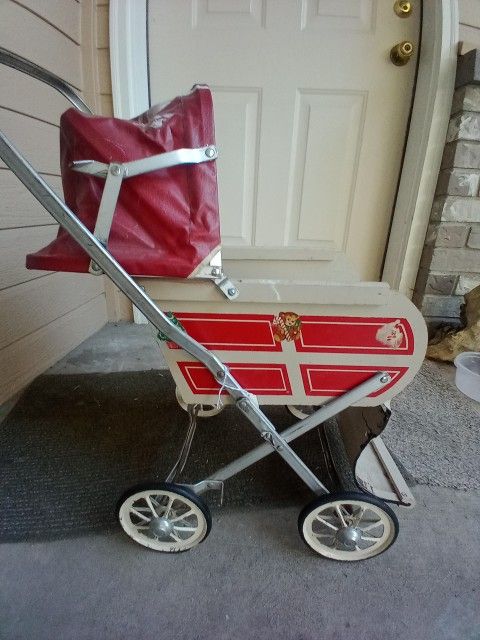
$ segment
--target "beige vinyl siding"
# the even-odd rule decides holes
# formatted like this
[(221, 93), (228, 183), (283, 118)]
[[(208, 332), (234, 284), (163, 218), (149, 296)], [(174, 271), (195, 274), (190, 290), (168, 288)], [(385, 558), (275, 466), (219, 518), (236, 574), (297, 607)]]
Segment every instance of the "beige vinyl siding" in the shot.
[[(0, 271), (0, 292), (28, 281), (48, 276), (49, 272), (41, 270), (28, 270), (25, 266), (25, 255), (40, 249), (53, 240), (56, 235), (56, 229), (55, 225), (28, 227), (16, 229), (8, 229), (0, 231), (0, 252), (2, 256)], [(2, 308), (1, 313), (8, 313), (7, 308)], [(3, 332), (3, 318), (1, 324)], [(35, 313), (34, 308), (31, 313)]]
[[(94, 298), (89, 302), (69, 311), (55, 320), (20, 339), (2, 350), (1, 355), (1, 366), (3, 371), (8, 371), (8, 381), (2, 378), (1, 391), (2, 395), (6, 400), (20, 390), (37, 375), (49, 367), (57, 360), (103, 325), (105, 316), (105, 301), (103, 295)], [(91, 319), (97, 319), (96, 325)], [(51, 355), (54, 348), (55, 356)], [(45, 350), (45, 345), (51, 347)], [(74, 335), (76, 340), (71, 341)]]
[(96, 19), (96, 28), (95, 41), (98, 63), (98, 73), (100, 101), (100, 112), (104, 115), (113, 115), (113, 108), (111, 78), (110, 66), (109, 43), (109, 8), (107, 0), (97, 0)]
[[(51, 71), (81, 91), (83, 83), (82, 78), (81, 55), (80, 47), (68, 37), (54, 26), (55, 15), (53, 13), (49, 22), (13, 0), (2, 0), (1, 5), (2, 18), (1, 23), (1, 38), (2, 46), (37, 63)], [(66, 12), (77, 11), (79, 5), (73, 0), (64, 0), (62, 9)], [(49, 2), (43, 2), (45, 13), (51, 14), (51, 7)]]
[(89, 61), (92, 66), (93, 73), (90, 75), (95, 81), (95, 86), (89, 88), (89, 93), (93, 95), (95, 102), (92, 106), (94, 107), (94, 111), (103, 115), (113, 115), (112, 95), (110, 65), (109, 46), (109, 7), (108, 0), (91, 0), (92, 4), (90, 7), (91, 15), (86, 14), (87, 22), (89, 31), (88, 36), (88, 44), (90, 59)]
[[(28, 115), (0, 107), (0, 117), (1, 129), (36, 169), (43, 174), (60, 176), (59, 158), (59, 130), (58, 126), (46, 123)], [(4, 163), (0, 161), (0, 167), (5, 168)], [(35, 88), (32, 84), (32, 94), (34, 95)], [(22, 105), (25, 110), (28, 105)], [(30, 109), (35, 108), (31, 104)]]
[[(84, 76), (83, 97), (94, 113), (105, 115), (113, 115), (109, 47), (109, 5), (108, 0), (82, 0), (82, 45)], [(105, 279), (106, 300), (109, 321), (133, 320), (132, 306), (130, 302), (111, 281)]]
[[(81, 7), (80, 2), (69, 0), (15, 0), (19, 5), (29, 9), (33, 13), (40, 17), (79, 46), (81, 43)], [(68, 10), (66, 10), (66, 4), (68, 4)]]
[[(106, 305), (103, 279), (88, 275), (26, 270), (25, 255), (46, 245), (56, 234), (57, 224), (4, 164), (0, 164), (0, 404), (106, 323)], [(85, 67), (82, 31), (83, 21), (82, 12), (92, 5), (95, 14), (94, 0), (83, 0), (81, 4), (75, 0), (0, 0), (0, 44), (54, 72), (83, 93), (86, 84), (93, 83)], [(59, 164), (59, 117), (70, 104), (52, 89), (29, 77), (0, 65), (0, 127), (58, 194), (62, 194)]]
[[(12, 172), (4, 170), (0, 172), (0, 192), (2, 195), (2, 211), (0, 217), (0, 229), (12, 229), (24, 227), (46, 226), (56, 224), (51, 216), (29, 192)], [(47, 176), (50, 187), (61, 197), (63, 197), (61, 180), (59, 176)]]
[[(113, 115), (113, 106), (111, 80), (109, 46), (109, 0), (96, 0), (95, 14), (92, 21), (91, 46), (91, 57), (94, 68), (93, 76), (98, 80), (95, 92), (96, 103), (95, 111), (104, 115)], [(131, 321), (133, 317), (132, 304), (111, 281), (105, 280), (108, 315), (110, 321), (126, 320)]]
[(459, 0), (459, 39), (462, 44), (461, 49), (461, 53), (465, 53), (470, 50), (476, 48), (480, 48), (480, 0)]

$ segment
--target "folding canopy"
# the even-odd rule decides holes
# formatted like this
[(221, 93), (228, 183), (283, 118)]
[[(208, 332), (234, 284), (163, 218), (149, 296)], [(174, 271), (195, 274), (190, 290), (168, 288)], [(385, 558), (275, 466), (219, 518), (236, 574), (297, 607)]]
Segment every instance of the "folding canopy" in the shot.
[[(220, 248), (220, 236), (216, 169), (215, 162), (201, 162), (197, 164), (182, 164), (126, 178), (121, 185), (108, 238), (108, 249), (129, 274), (140, 276), (192, 277), (217, 254)], [(105, 176), (79, 172), (72, 164), (90, 160), (107, 165), (126, 163), (184, 149), (214, 148), (215, 142), (212, 98), (208, 87), (196, 85), (188, 95), (175, 98), (167, 104), (156, 106), (130, 121), (109, 117), (93, 116), (72, 108), (62, 115), (60, 127), (61, 167), (65, 202), (77, 215), (90, 231), (94, 231), (103, 191), (106, 187)], [(27, 256), (26, 266), (31, 269), (83, 272), (89, 271), (90, 257), (65, 230), (60, 227), (57, 238), (43, 249)]]

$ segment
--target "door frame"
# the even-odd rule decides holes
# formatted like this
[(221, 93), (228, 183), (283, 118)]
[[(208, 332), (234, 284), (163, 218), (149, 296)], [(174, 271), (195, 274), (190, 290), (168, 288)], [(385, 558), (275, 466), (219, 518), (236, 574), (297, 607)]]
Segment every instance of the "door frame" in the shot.
[(148, 15), (147, 0), (109, 0), (109, 38), (113, 107), (115, 117), (129, 119), (147, 110), (150, 105), (148, 70), (148, 38), (147, 19)]
[[(393, 210), (391, 229), (387, 243), (382, 280), (411, 297), (414, 289), (443, 152), (453, 96), (457, 58), (459, 20), (458, 15), (458, 0), (437, 0), (422, 3), (423, 12), (417, 77), (403, 163), (399, 179), (397, 195)], [(148, 0), (110, 0), (110, 51), (114, 115), (121, 118), (131, 118), (149, 108), (148, 47), (147, 19), (148, 15)]]

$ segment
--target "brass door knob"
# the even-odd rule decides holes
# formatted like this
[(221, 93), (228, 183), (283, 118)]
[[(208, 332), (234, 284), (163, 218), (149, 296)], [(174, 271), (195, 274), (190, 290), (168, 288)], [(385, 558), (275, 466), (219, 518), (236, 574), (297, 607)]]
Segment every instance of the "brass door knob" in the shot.
[(413, 10), (413, 7), (411, 2), (404, 0), (396, 0), (393, 9), (396, 15), (401, 18), (405, 18), (410, 16)]
[(402, 66), (407, 64), (409, 60), (412, 56), (414, 52), (414, 48), (412, 42), (408, 41), (403, 41), (393, 46), (390, 52), (390, 58), (393, 64), (397, 66)]

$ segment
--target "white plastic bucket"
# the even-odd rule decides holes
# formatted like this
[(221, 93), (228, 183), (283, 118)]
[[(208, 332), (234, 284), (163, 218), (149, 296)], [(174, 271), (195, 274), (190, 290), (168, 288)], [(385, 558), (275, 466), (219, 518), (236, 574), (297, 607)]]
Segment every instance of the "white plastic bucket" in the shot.
[(476, 352), (463, 352), (456, 357), (454, 361), (456, 368), (456, 375), (455, 380), (457, 388), (470, 398), (480, 402), (480, 353)]

